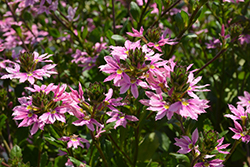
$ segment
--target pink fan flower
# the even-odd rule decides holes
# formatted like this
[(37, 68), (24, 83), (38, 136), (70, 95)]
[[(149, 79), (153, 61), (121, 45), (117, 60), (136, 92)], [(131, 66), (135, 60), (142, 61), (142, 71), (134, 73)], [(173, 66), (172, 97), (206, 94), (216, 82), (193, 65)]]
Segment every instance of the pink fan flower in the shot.
[(246, 91), (244, 91), (244, 96), (240, 96), (238, 97), (240, 101), (241, 102), (236, 103), (242, 105), (244, 107), (250, 108), (250, 94)]
[(248, 135), (248, 131), (244, 131), (241, 126), (237, 121), (234, 121), (235, 128), (229, 127), (229, 129), (233, 131), (235, 133), (233, 137), (231, 138), (239, 140), (240, 139), (244, 142), (248, 143), (250, 140), (250, 136)]
[(66, 122), (64, 113), (67, 111), (63, 108), (61, 107), (56, 107), (56, 108), (50, 111), (43, 114), (38, 118), (46, 124), (52, 124), (57, 120), (65, 123)]
[(183, 100), (173, 103), (169, 108), (170, 111), (175, 112), (178, 114), (182, 115), (181, 116), (186, 118), (189, 117), (193, 119), (197, 120), (199, 114), (207, 112), (204, 110), (210, 106), (207, 105), (208, 101), (206, 100), (195, 99), (191, 99), (185, 100), (183, 98)]
[(172, 117), (174, 113), (174, 112), (169, 111), (169, 109), (170, 105), (168, 103), (164, 102), (163, 98), (161, 94), (155, 94), (151, 92), (147, 91), (146, 94), (150, 99), (151, 100), (140, 100), (141, 103), (147, 106), (150, 106), (146, 109), (148, 110), (155, 111), (157, 112), (155, 119), (156, 120), (162, 119), (165, 115), (170, 120)]
[(226, 117), (230, 118), (235, 121), (235, 120), (239, 120), (239, 119), (243, 121), (244, 123), (247, 118), (247, 113), (250, 113), (250, 108), (248, 108), (245, 112), (245, 110), (241, 105), (237, 105), (237, 109), (232, 105), (228, 104), (230, 105), (228, 105), (230, 110), (234, 115), (230, 114), (223, 115)]
[(201, 92), (208, 91), (210, 90), (206, 89), (201, 90), (201, 88), (203, 88), (207, 86), (209, 86), (209, 84), (204, 85), (200, 86), (196, 86), (196, 84), (203, 78), (200, 76), (196, 78), (194, 78), (194, 76), (193, 72), (190, 72), (188, 76), (188, 80), (187, 83), (189, 83), (189, 87), (187, 91), (188, 95), (194, 98), (198, 98), (198, 97), (194, 92), (200, 91)]
[(144, 31), (143, 27), (140, 28), (140, 32), (132, 27), (132, 29), (133, 33), (129, 32), (127, 32), (127, 34), (133, 37), (143, 37), (143, 31)]
[(181, 139), (175, 138), (176, 143), (174, 143), (175, 145), (180, 147), (180, 150), (178, 150), (178, 153), (185, 154), (186, 154), (192, 151), (193, 150), (195, 150), (195, 145), (198, 140), (199, 134), (198, 135), (198, 131), (199, 130), (195, 129), (192, 135), (192, 136), (191, 140), (188, 136), (183, 136)]
[(111, 98), (113, 94), (113, 90), (111, 87), (106, 95), (105, 93), (106, 98), (104, 100), (104, 105), (106, 106), (113, 111), (119, 111), (114, 107), (119, 106), (121, 106), (125, 104), (120, 102), (122, 99), (121, 97), (116, 99)]
[(114, 80), (114, 84), (117, 85), (119, 80), (121, 80), (122, 76), (123, 72), (124, 73), (120, 66), (119, 67), (120, 60), (118, 59), (114, 59), (114, 58), (109, 56), (105, 56), (104, 58), (107, 63), (108, 64), (102, 65), (99, 67), (102, 72), (103, 70), (103, 72), (111, 74), (111, 75), (107, 77), (104, 81), (105, 82), (109, 81)]
[(93, 118), (90, 118), (90, 115), (89, 117), (86, 113), (86, 115), (83, 113), (79, 113), (75, 116), (80, 120), (78, 120), (72, 123), (73, 124), (76, 126), (81, 126), (85, 125), (90, 129), (88, 130), (94, 131), (94, 129), (95, 131), (94, 124), (99, 127), (103, 128), (104, 126), (97, 121)]
[(131, 91), (132, 95), (136, 98), (140, 95), (139, 94), (138, 90), (137, 85), (142, 87), (146, 89), (148, 87), (147, 83), (142, 81), (138, 79), (134, 79), (130, 80), (130, 77), (126, 74), (124, 74), (124, 78), (120, 81), (121, 88), (120, 89), (120, 94), (124, 94), (131, 86)]
[(222, 151), (222, 149), (226, 149), (230, 144), (223, 144), (222, 146), (223, 140), (224, 142), (224, 137), (220, 138), (222, 139), (217, 140), (218, 144), (215, 148), (215, 150), (216, 150), (220, 153), (225, 154), (229, 154), (229, 152), (227, 151)]
[(223, 160), (218, 159), (214, 159), (214, 160), (202, 162), (196, 163), (194, 167), (222, 167), (225, 166), (221, 163), (223, 163)]
[(67, 141), (68, 141), (67, 146), (67, 148), (71, 148), (71, 147), (75, 148), (75, 149), (79, 146), (83, 148), (84, 148), (83, 144), (80, 142), (86, 143), (88, 148), (89, 146), (89, 141), (83, 138), (79, 137), (78, 136), (78, 135), (73, 134), (72, 136), (68, 137), (64, 136), (58, 140)]
[(118, 126), (124, 126), (122, 127), (126, 128), (127, 120), (134, 121), (139, 121), (135, 116), (131, 115), (126, 115), (120, 112), (115, 112), (116, 111), (112, 112), (107, 112), (107, 116), (108, 115), (112, 117), (106, 121), (106, 123), (115, 122), (116, 120), (116, 125), (114, 126), (115, 130)]

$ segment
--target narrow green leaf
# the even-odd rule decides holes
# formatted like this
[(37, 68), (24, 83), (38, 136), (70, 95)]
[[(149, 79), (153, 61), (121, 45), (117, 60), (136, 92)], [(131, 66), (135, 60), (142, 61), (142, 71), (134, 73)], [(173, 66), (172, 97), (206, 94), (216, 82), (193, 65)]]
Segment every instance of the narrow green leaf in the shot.
[(58, 29), (54, 28), (49, 28), (49, 30), (48, 31), (51, 36), (56, 38), (60, 37), (60, 31), (59, 33)]

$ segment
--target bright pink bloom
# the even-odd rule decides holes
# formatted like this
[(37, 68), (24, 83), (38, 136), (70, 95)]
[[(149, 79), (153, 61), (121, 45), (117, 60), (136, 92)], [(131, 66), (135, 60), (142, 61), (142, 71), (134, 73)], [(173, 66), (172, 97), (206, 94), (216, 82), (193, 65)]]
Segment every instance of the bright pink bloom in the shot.
[(228, 104), (230, 105), (228, 105), (230, 110), (234, 115), (230, 114), (223, 115), (226, 117), (230, 118), (235, 121), (236, 120), (241, 119), (239, 120), (245, 121), (247, 118), (248, 117), (247, 114), (250, 113), (250, 108), (248, 108), (245, 112), (245, 110), (241, 105), (237, 105), (237, 109), (232, 105)]
[(75, 148), (75, 149), (79, 146), (83, 148), (84, 148), (83, 144), (80, 142), (86, 143), (88, 148), (89, 144), (89, 141), (83, 138), (79, 137), (78, 136), (78, 135), (73, 134), (73, 136), (68, 137), (64, 136), (58, 140), (67, 141), (68, 141), (67, 146), (67, 148), (71, 148), (71, 147)]
[(129, 32), (127, 32), (127, 34), (133, 37), (143, 37), (143, 31), (144, 31), (143, 27), (140, 28), (140, 32), (139, 32), (135, 29), (132, 27), (132, 29), (133, 33)]
[(182, 115), (181, 116), (186, 118), (189, 117), (193, 119), (197, 120), (199, 114), (207, 112), (204, 110), (210, 106), (207, 105), (208, 101), (206, 100), (195, 99), (191, 99), (185, 100), (183, 98), (183, 100), (173, 103), (169, 108), (170, 111), (175, 112), (178, 114)]
[(180, 149), (179, 151), (178, 149), (178, 153), (185, 154), (186, 154), (192, 151), (193, 150), (195, 150), (195, 145), (198, 140), (199, 136), (198, 131), (199, 130), (195, 129), (192, 135), (192, 139), (191, 139), (187, 136), (183, 136), (181, 139), (175, 138), (176, 143), (173, 143), (181, 148)]
[(229, 152), (227, 151), (222, 151), (222, 149), (226, 149), (230, 144), (223, 144), (222, 146), (223, 140), (224, 142), (224, 137), (220, 138), (222, 139), (217, 140), (218, 144), (215, 148), (215, 150), (216, 150), (220, 153), (225, 154), (229, 154)]
[(221, 163), (223, 163), (223, 160), (218, 159), (214, 159), (214, 160), (202, 162), (196, 163), (194, 167), (222, 167), (225, 166)]
[(237, 98), (241, 101), (239, 102), (236, 103), (239, 104), (243, 106), (244, 107), (250, 108), (250, 94), (246, 91), (244, 91), (244, 96), (240, 96)]
[(248, 143), (250, 140), (250, 136), (248, 135), (248, 131), (244, 131), (241, 126), (237, 121), (234, 121), (235, 128), (229, 127), (229, 129), (233, 131), (235, 134), (232, 138), (238, 140), (240, 139), (244, 142)]
[(122, 127), (126, 128), (127, 120), (134, 121), (139, 121), (135, 116), (131, 115), (126, 115), (120, 112), (107, 112), (107, 116), (108, 115), (112, 117), (106, 121), (106, 123), (115, 122), (116, 120), (116, 125), (114, 126), (115, 130), (118, 126), (124, 126)]
[(74, 124), (76, 126), (81, 126), (85, 125), (92, 131), (94, 131), (95, 130), (94, 125), (95, 123), (95, 125), (101, 127), (101, 128), (105, 127), (93, 118), (90, 118), (90, 116), (83, 114), (85, 113), (80, 113), (77, 115), (76, 116), (79, 120), (76, 121), (71, 124)]

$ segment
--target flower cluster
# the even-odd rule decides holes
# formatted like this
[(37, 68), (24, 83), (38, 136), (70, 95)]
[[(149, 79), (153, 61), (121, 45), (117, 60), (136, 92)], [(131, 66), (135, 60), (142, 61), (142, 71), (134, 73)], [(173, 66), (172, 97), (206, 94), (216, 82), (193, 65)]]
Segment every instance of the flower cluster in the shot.
[(232, 114), (228, 114), (224, 115), (224, 116), (233, 120), (235, 128), (229, 127), (229, 129), (235, 133), (233, 137), (231, 138), (235, 139), (240, 140), (247, 143), (250, 141), (250, 131), (249, 124), (248, 120), (249, 120), (248, 114), (250, 113), (250, 95), (249, 93), (245, 91), (244, 94), (244, 96), (240, 96), (238, 97), (240, 101), (237, 104), (237, 108), (230, 104), (228, 105), (230, 110)]
[(25, 52), (19, 56), (19, 60), (17, 60), (13, 62), (9, 60), (5, 63), (11, 64), (11, 66), (5, 68), (6, 70), (9, 74), (4, 75), (0, 78), (3, 79), (19, 79), (19, 83), (25, 82), (27, 79), (31, 85), (35, 83), (35, 79), (42, 80), (44, 76), (49, 78), (52, 74), (56, 74), (58, 73), (54, 71), (54, 66), (55, 68), (56, 64), (49, 64), (45, 65), (41, 68), (37, 68), (37, 66), (39, 62), (43, 63), (43, 64), (47, 62), (52, 63), (52, 60), (47, 59), (53, 55), (44, 54), (40, 55), (36, 52), (32, 53), (32, 54)]
[(218, 139), (218, 137), (215, 132), (211, 131), (207, 132), (204, 137), (200, 139), (201, 141), (199, 142), (199, 136), (198, 129), (195, 129), (190, 139), (188, 136), (182, 136), (182, 138), (181, 139), (175, 138), (176, 143), (174, 144), (179, 147), (180, 147), (180, 150), (178, 150), (178, 153), (185, 154), (192, 152), (191, 153), (193, 157), (193, 163), (195, 167), (212, 166), (223, 166), (222, 161), (223, 163), (223, 160), (216, 157), (216, 155), (221, 154), (229, 154), (228, 150), (227, 152), (222, 150), (225, 149), (231, 144), (222, 144), (224, 140), (224, 138)]

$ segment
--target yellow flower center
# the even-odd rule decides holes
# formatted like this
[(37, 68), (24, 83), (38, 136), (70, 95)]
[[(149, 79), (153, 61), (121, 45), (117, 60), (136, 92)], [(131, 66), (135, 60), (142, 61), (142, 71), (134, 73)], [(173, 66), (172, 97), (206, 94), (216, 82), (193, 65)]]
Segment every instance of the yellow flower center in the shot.
[(192, 143), (188, 145), (189, 150), (190, 149), (193, 149), (193, 144)]
[(155, 44), (155, 47), (158, 47), (159, 45), (160, 44)]
[(28, 116), (28, 117), (32, 117), (33, 115), (33, 113), (29, 113)]
[(122, 74), (123, 71), (120, 69), (118, 69), (117, 72), (117, 74)]
[(169, 109), (169, 105), (164, 105), (165, 110), (166, 109)]
[(250, 105), (250, 100), (248, 102)]
[(128, 55), (129, 53), (128, 49), (127, 51), (124, 52)]
[(56, 110), (52, 110), (51, 113), (51, 114), (55, 114), (56, 112)]
[(246, 132), (243, 132), (239, 134), (242, 136), (243, 138), (246, 134)]
[(72, 141), (74, 142), (78, 140), (75, 138), (71, 138), (71, 142)]
[(150, 69), (155, 69), (155, 66), (154, 65), (150, 65)]
[(189, 88), (186, 90), (191, 90), (192, 89), (189, 85)]
[(30, 73), (28, 74), (26, 75), (28, 76), (32, 76), (34, 74)]
[(134, 84), (136, 81), (137, 80), (131, 80), (131, 84)]
[(209, 167), (211, 165), (207, 162), (205, 162), (204, 165), (205, 167)]
[(182, 101), (182, 105), (186, 106), (190, 103), (184, 101)]

